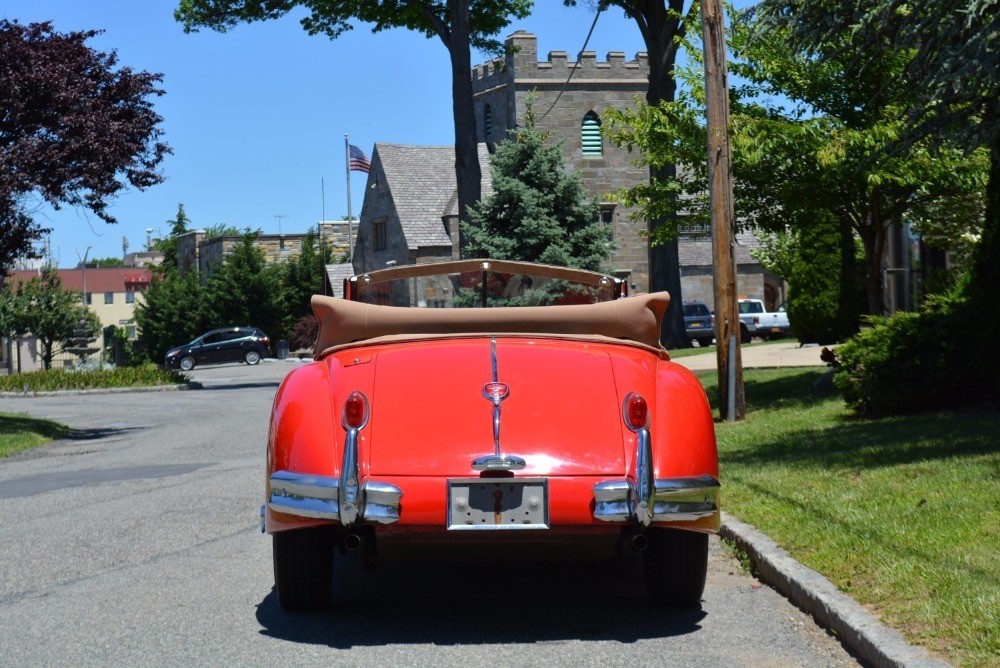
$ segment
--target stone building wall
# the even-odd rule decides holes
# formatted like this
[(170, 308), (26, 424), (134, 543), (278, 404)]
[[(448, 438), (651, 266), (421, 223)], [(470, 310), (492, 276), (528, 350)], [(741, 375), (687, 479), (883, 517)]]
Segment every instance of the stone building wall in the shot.
[[(507, 45), (516, 49), (514, 55), (506, 57), (505, 66), (492, 62), (477, 66), (472, 73), (479, 140), (494, 144), (506, 136), (508, 130), (515, 129), (523, 116), (529, 96), (534, 98), (533, 106), (539, 129), (551, 131), (555, 140), (562, 141), (567, 165), (581, 172), (588, 193), (602, 202), (602, 208), (609, 210), (617, 250), (609, 262), (611, 271), (627, 275), (638, 291), (648, 290), (648, 253), (646, 240), (638, 234), (647, 227), (644, 221), (628, 221), (629, 209), (608, 202), (608, 194), (648, 180), (648, 171), (630, 165), (631, 155), (603, 139), (603, 154), (599, 157), (584, 156), (581, 130), (585, 115), (591, 110), (601, 118), (608, 107), (620, 109), (633, 106), (635, 96), (644, 96), (648, 86), (648, 66), (645, 52), (628, 61), (624, 52), (609, 52), (604, 61), (598, 61), (595, 52), (583, 52), (578, 62), (569, 61), (566, 52), (550, 52), (546, 61), (538, 61), (537, 37), (520, 30), (506, 40)], [(492, 134), (486, 137), (487, 106), (492, 118)]]
[[(242, 236), (226, 236), (206, 238), (204, 231), (193, 231), (177, 237), (178, 261), (181, 271), (187, 271), (193, 268), (206, 275), (210, 275), (216, 266), (231, 253)], [(303, 240), (307, 234), (259, 234), (256, 239), (256, 245), (263, 251), (267, 262), (285, 261), (300, 254)], [(347, 221), (319, 221), (317, 230), (322, 232), (323, 242), (332, 248), (335, 258), (349, 254), (348, 225)]]

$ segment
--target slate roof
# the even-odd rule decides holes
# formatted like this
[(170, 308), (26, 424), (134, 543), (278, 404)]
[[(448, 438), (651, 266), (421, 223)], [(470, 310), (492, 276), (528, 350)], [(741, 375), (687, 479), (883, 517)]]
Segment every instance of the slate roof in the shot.
[[(454, 146), (416, 146), (376, 142), (375, 147), (409, 250), (432, 246), (451, 246), (452, 242), (443, 225), (442, 217), (453, 212), (457, 215), (457, 205)], [(490, 184), (488, 151), (485, 144), (479, 144), (479, 157), (483, 178), (483, 194), (488, 193)]]
[(354, 275), (354, 270), (352, 264), (348, 262), (332, 264), (324, 265), (327, 274), (327, 278), (332, 289), (332, 296), (339, 298), (344, 298), (343, 287), (344, 280)]

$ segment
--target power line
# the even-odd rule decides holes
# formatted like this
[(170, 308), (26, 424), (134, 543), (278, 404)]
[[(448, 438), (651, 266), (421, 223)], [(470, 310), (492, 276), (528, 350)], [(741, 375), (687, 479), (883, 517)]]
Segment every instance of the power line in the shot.
[[(595, 28), (599, 17), (607, 4), (601, 1), (598, 5), (594, 20), (583, 45), (580, 51), (577, 55), (577, 66), (580, 62), (582, 53), (586, 50), (587, 46)], [(537, 121), (540, 122), (551, 112), (567, 88), (577, 68), (573, 67), (570, 71), (566, 81), (555, 99), (548, 109)]]

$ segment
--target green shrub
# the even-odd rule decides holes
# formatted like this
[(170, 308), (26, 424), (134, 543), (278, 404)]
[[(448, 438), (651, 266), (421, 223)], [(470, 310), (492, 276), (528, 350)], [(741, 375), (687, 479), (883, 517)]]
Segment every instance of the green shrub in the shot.
[(151, 364), (140, 366), (82, 371), (62, 370), (52, 370), (0, 376), (0, 392), (22, 392), (26, 393), (48, 391), (128, 387), (139, 387), (184, 384), (188, 382), (188, 378), (183, 374), (173, 371), (163, 370)]
[(797, 248), (789, 277), (788, 314), (791, 329), (799, 341), (827, 344), (843, 340), (857, 332), (860, 315), (864, 312), (865, 302), (863, 287), (857, 279), (856, 256), (857, 251), (850, 230), (844, 230), (836, 220), (818, 220), (813, 224), (805, 227), (796, 234)]
[(899, 414), (976, 403), (976, 372), (970, 362), (980, 338), (973, 336), (967, 301), (959, 290), (947, 295), (930, 297), (918, 312), (900, 312), (889, 318), (875, 316), (867, 318), (869, 325), (836, 350), (837, 370), (833, 381), (841, 391), (847, 404), (856, 412), (876, 414)]

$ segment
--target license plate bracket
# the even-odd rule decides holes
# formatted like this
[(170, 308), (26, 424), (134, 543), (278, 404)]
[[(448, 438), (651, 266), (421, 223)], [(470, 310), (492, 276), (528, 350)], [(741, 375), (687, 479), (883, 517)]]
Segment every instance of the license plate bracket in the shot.
[(548, 495), (548, 480), (544, 478), (466, 478), (447, 480), (448, 511), (447, 530), (536, 530), (549, 528)]

